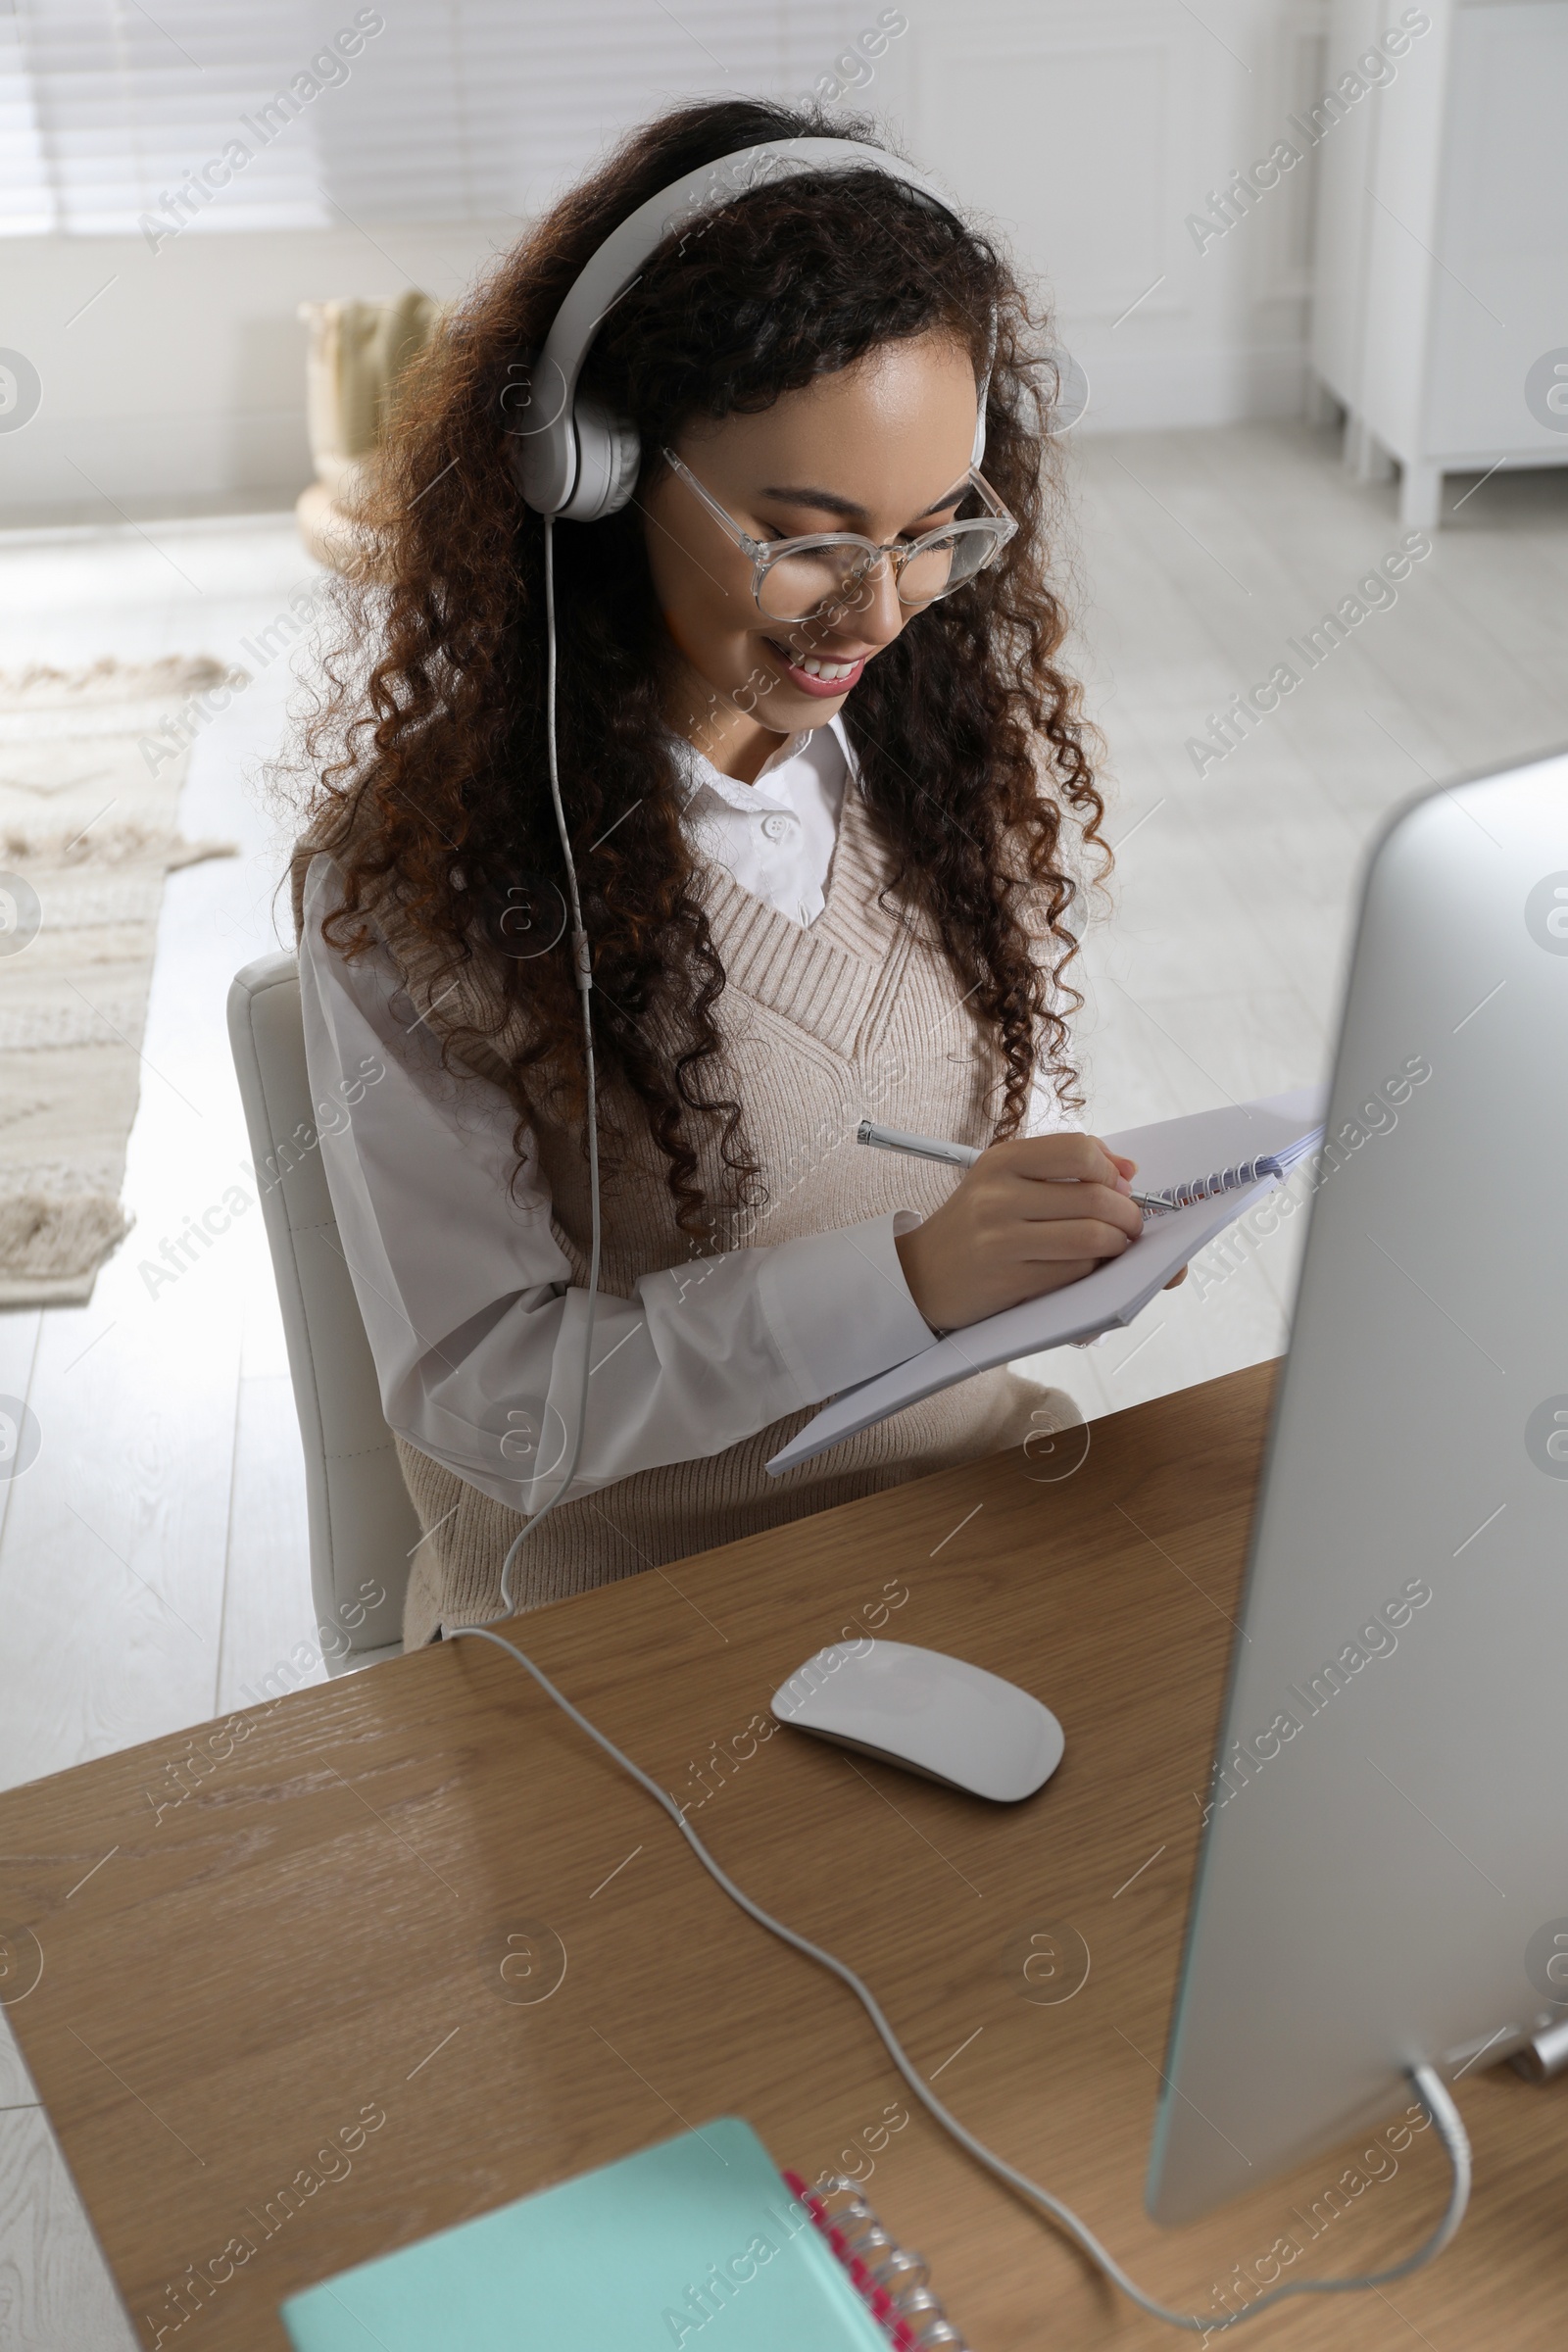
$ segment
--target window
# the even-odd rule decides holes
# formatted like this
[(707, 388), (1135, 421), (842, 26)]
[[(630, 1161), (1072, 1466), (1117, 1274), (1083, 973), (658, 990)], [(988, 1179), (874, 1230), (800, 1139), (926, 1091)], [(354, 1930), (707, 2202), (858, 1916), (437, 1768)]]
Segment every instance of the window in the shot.
[(585, 168), (610, 139), (673, 98), (719, 91), (800, 98), (825, 78), (864, 92), (875, 65), (836, 66), (858, 35), (879, 55), (906, 25), (900, 11), (841, 0), (680, 0), (674, 13), (653, 0), (387, 0), (379, 7), (349, 0), (16, 0), (16, 13), (0, 21), (0, 226), (7, 233), (145, 234), (314, 226), (344, 220), (457, 220), (528, 215)]

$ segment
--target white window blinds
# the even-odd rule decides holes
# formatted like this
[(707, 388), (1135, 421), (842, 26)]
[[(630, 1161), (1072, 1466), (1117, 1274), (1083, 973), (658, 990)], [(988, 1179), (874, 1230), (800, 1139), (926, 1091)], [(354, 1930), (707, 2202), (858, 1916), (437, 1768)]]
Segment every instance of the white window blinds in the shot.
[(906, 26), (902, 12), (859, 0), (575, 0), (547, 7), (501, 0), (20, 0), (0, 22), (0, 228), (9, 234), (209, 232), (367, 220), (453, 220), (528, 215), (621, 133), (667, 102), (698, 93), (800, 97), (834, 79), (874, 103), (872, 63)]

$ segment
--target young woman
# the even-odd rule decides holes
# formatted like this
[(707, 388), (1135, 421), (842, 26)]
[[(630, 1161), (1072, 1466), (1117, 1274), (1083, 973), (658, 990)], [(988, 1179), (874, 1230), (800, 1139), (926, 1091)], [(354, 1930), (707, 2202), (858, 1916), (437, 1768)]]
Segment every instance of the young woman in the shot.
[[(989, 242), (871, 167), (766, 180), (673, 228), (596, 331), (582, 386), (638, 426), (642, 468), (630, 505), (601, 521), (554, 526), (560, 780), (590, 948), (603, 1169), (603, 1256), (574, 1482), (517, 1551), (512, 1597), (530, 1607), (1076, 1420), (1070, 1399), (1001, 1370), (970, 1379), (776, 1482), (763, 1465), (820, 1401), (962, 1325), (1077, 1278), (1139, 1235), (1125, 1163), (1075, 1128), (1064, 1018), (1075, 864), (1102, 817), (1072, 686), (1054, 662), (1066, 619), (1047, 577), (1044, 416), (1054, 384), (1020, 290)], [(372, 576), (347, 589), (352, 634), (308, 740), (317, 786), (293, 870), (308, 1056), (318, 1098), (358, 1087), (352, 1123), (322, 1146), (341, 1235), (407, 1480), (426, 1532), (408, 1593), (406, 1641), (501, 1613), (500, 1569), (514, 1537), (557, 1495), (579, 1423), (591, 1231), (581, 1018), (547, 763), (544, 524), (522, 502), (512, 458), (534, 359), (570, 285), (613, 228), (655, 193), (746, 146), (846, 131), (770, 106), (730, 102), (682, 108), (645, 128), (554, 209), (453, 318), (402, 391), (380, 480)], [(856, 1145), (864, 1117), (989, 1147), (966, 1175)], [(983, 474), (971, 469), (978, 399), (986, 413)]]

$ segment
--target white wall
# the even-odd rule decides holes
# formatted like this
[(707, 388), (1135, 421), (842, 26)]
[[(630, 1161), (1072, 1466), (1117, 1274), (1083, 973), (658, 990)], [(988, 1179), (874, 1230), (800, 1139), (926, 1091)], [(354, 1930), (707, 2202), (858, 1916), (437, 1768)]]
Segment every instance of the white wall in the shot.
[(306, 330), (295, 315), (304, 298), (393, 296), (414, 282), (444, 299), (460, 291), (518, 230), (517, 222), (374, 228), (372, 236), (350, 228), (181, 234), (152, 252), (140, 236), (17, 238), (0, 243), (0, 343), (24, 352), (42, 378), (40, 408), (24, 428), (0, 435), (0, 518), (14, 522), (68, 514), (112, 520), (114, 500), (135, 514), (248, 494), (256, 506), (288, 504), (312, 477), (303, 405)]
[[(910, 30), (890, 45), (860, 96), (971, 206), (989, 212), (1054, 290), (1062, 339), (1088, 370), (1094, 396), (1084, 429), (1200, 424), (1298, 411), (1304, 382), (1311, 160), (1200, 253), (1185, 223), (1213, 188), (1286, 135), (1285, 119), (1348, 62), (1325, 57), (1325, 0), (1205, 0), (1197, 16), (1176, 0), (909, 0)], [(42, 405), (25, 428), (0, 435), (0, 516), (17, 522), (70, 512), (106, 516), (114, 500), (133, 513), (248, 496), (256, 505), (290, 500), (311, 476), (304, 423), (302, 298), (394, 294), (412, 280), (444, 299), (459, 291), (521, 223), (495, 222), (211, 234), (195, 227), (151, 252), (140, 237), (13, 239), (0, 244), (0, 343), (26, 353), (42, 378)], [(846, 0), (846, 38), (879, 16), (869, 0)]]
[(1247, 168), (1286, 135), (1286, 118), (1320, 90), (1327, 66), (1324, 0), (1206, 0), (1195, 11), (1165, 0), (914, 0), (911, 35), (890, 54), (911, 151), (929, 158), (971, 205), (988, 207), (1054, 290), (1062, 340), (1090, 375), (1093, 401), (1083, 429), (1197, 425), (1299, 412), (1304, 386), (1314, 160), (1309, 156), (1235, 225), (1200, 248), (1185, 223), (1236, 168)]

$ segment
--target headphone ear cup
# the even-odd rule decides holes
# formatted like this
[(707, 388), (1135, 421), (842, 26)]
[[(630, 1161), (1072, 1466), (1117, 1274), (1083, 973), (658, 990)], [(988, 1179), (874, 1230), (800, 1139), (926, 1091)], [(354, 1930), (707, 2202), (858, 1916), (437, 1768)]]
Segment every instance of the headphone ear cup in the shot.
[(572, 422), (577, 441), (578, 463), (573, 494), (562, 513), (569, 519), (592, 522), (621, 510), (631, 499), (641, 466), (640, 439), (635, 424), (592, 397), (579, 393), (574, 405)]

